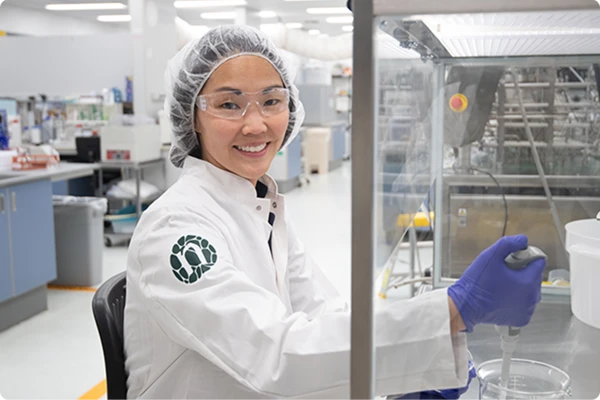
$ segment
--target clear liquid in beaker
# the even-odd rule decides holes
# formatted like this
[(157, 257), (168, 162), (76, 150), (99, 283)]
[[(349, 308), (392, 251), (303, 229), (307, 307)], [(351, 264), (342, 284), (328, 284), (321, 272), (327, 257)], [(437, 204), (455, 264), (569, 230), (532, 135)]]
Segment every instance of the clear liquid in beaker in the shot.
[(480, 399), (568, 399), (571, 393), (569, 376), (564, 372), (550, 365), (529, 360), (512, 359), (508, 383), (505, 388), (501, 383), (501, 376), (502, 360), (492, 360), (484, 363), (479, 366), (477, 373), (480, 384)]

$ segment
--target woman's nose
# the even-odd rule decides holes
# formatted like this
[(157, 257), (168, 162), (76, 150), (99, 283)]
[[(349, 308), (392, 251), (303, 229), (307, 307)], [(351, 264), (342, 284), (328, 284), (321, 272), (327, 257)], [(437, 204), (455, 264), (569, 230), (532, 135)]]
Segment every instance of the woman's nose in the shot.
[(244, 121), (244, 125), (242, 130), (242, 134), (246, 135), (251, 134), (261, 134), (267, 131), (267, 127), (265, 123), (264, 118), (260, 111), (258, 104), (252, 102), (249, 106), (243, 119)]

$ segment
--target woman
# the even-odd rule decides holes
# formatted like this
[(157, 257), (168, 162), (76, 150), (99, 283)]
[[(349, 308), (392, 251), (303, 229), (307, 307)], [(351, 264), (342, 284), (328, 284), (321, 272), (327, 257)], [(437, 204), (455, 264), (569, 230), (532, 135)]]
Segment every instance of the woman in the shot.
[[(284, 197), (278, 194), (275, 182), (265, 174), (277, 152), (295, 137), (303, 120), (303, 108), (284, 62), (272, 44), (252, 27), (231, 26), (215, 28), (199, 40), (189, 44), (170, 63), (166, 74), (168, 98), (166, 103), (174, 134), (171, 161), (184, 170), (179, 180), (144, 213), (132, 239), (127, 266), (127, 302), (125, 312), (125, 343), (129, 398), (209, 398), (348, 397), (349, 391), (350, 312), (319, 268), (308, 258), (286, 215)], [(502, 262), (509, 253), (527, 247), (525, 236), (503, 239), (479, 257), (454, 287), (394, 304), (376, 314), (376, 340), (377, 394), (407, 393), (436, 388), (462, 387), (467, 381), (467, 356), (465, 335), (460, 332), (482, 322), (525, 326), (537, 302), (543, 266), (539, 263), (521, 272), (510, 271)], [(508, 297), (500, 288), (515, 287), (519, 292)]]

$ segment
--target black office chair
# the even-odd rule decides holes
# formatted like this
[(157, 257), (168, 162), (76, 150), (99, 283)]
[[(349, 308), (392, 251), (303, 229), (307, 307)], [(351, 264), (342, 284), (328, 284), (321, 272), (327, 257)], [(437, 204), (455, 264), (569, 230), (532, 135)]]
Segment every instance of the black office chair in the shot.
[(94, 317), (102, 344), (104, 356), (108, 399), (127, 399), (127, 374), (125, 368), (125, 361), (123, 336), (124, 312), (126, 293), (126, 273), (122, 272), (112, 277), (102, 284), (93, 297), (92, 306)]

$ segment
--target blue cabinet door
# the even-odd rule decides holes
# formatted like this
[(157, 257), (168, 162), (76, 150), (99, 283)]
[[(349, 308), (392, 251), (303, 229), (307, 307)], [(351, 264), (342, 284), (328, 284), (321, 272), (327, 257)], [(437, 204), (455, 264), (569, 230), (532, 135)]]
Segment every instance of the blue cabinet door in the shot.
[(12, 297), (13, 291), (12, 262), (10, 252), (10, 242), (9, 231), (8, 214), (9, 210), (8, 203), (8, 190), (3, 188), (0, 191), (0, 302)]
[(49, 179), (32, 183), (9, 187), (10, 226), (12, 241), (13, 266), (15, 295), (19, 295), (37, 287), (44, 285), (56, 278), (56, 264), (52, 194), (52, 185)]

